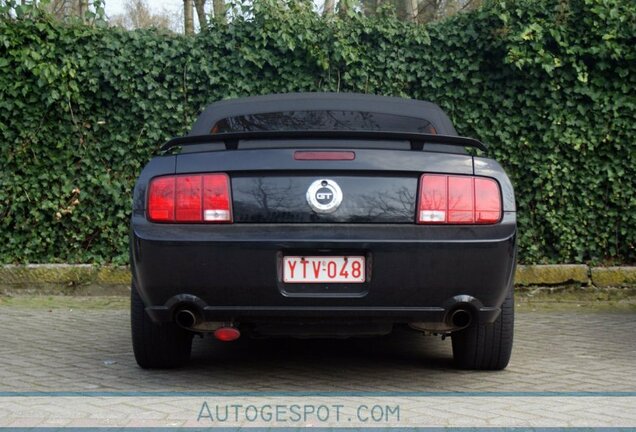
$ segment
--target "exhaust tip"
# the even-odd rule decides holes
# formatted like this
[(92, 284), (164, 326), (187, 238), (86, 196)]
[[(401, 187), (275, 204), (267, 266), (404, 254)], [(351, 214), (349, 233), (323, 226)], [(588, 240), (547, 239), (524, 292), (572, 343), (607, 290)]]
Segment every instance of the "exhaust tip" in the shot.
[(222, 327), (215, 330), (214, 335), (216, 339), (220, 341), (227, 342), (233, 341), (239, 338), (241, 334), (237, 328), (233, 327)]
[(468, 311), (464, 309), (456, 309), (451, 315), (450, 320), (453, 326), (457, 327), (462, 328), (466, 327), (470, 325), (472, 321), (472, 314)]
[(182, 309), (177, 312), (175, 316), (175, 320), (178, 325), (187, 329), (192, 328), (196, 324), (197, 320), (195, 314), (191, 311), (187, 309)]

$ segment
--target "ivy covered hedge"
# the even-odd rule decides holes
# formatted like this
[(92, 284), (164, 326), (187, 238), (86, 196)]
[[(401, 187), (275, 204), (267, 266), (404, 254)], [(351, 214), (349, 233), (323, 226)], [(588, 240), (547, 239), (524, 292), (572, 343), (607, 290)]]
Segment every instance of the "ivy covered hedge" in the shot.
[(43, 16), (28, 20), (5, 15), (0, 21), (0, 262), (126, 262), (131, 187), (142, 166), (165, 139), (185, 132), (204, 105), (223, 98), (274, 92), (309, 91), (364, 92), (432, 100), (449, 112), (460, 133), (486, 141), (514, 180), (518, 202), (520, 234), (520, 260), (525, 263), (564, 262), (636, 262), (636, 2), (620, 0), (498, 0), (473, 13), (462, 14), (427, 27), (402, 22), (385, 15), (366, 18), (353, 14), (343, 19), (318, 17), (307, 3), (260, 0), (246, 16), (227, 25), (217, 25), (193, 37), (146, 31), (129, 32), (112, 28), (60, 24)]

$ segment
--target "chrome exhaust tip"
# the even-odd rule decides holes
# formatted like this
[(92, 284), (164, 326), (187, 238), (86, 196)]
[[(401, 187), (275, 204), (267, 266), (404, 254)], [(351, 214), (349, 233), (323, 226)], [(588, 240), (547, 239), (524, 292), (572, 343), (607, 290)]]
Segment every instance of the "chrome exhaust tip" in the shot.
[(472, 320), (472, 316), (471, 312), (465, 309), (457, 309), (451, 313), (449, 320), (453, 327), (459, 328), (463, 328), (467, 327), (471, 324)]
[(176, 312), (175, 317), (175, 322), (181, 327), (186, 329), (190, 329), (194, 327), (197, 323), (197, 318), (195, 314), (191, 310), (185, 309), (181, 309)]

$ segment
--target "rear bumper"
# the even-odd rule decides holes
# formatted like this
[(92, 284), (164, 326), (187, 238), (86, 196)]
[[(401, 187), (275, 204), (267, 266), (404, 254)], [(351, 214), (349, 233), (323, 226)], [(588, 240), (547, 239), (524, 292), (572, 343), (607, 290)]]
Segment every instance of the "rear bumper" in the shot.
[[(505, 212), (502, 223), (492, 226), (451, 226), (304, 224), (164, 225), (148, 223), (139, 213), (132, 218), (131, 253), (134, 281), (151, 317), (158, 322), (173, 320), (175, 310), (186, 304), (193, 305), (204, 320), (249, 322), (337, 320), (351, 322), (442, 322), (459, 303), (471, 308), (480, 321), (491, 322), (497, 318), (499, 309), (512, 282), (515, 260), (516, 222), (514, 212)], [(281, 260), (285, 254), (328, 255), (364, 254), (367, 258), (367, 283), (294, 286), (281, 282)]]

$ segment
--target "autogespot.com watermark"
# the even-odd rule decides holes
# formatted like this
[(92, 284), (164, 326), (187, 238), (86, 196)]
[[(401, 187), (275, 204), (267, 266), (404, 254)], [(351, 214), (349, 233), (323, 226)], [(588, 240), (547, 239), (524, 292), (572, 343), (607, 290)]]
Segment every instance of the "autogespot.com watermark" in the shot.
[(278, 423), (329, 424), (344, 423), (387, 424), (400, 422), (400, 405), (366, 404), (362, 403), (352, 405), (332, 404), (218, 404), (203, 401), (197, 417), (197, 422), (204, 423)]

